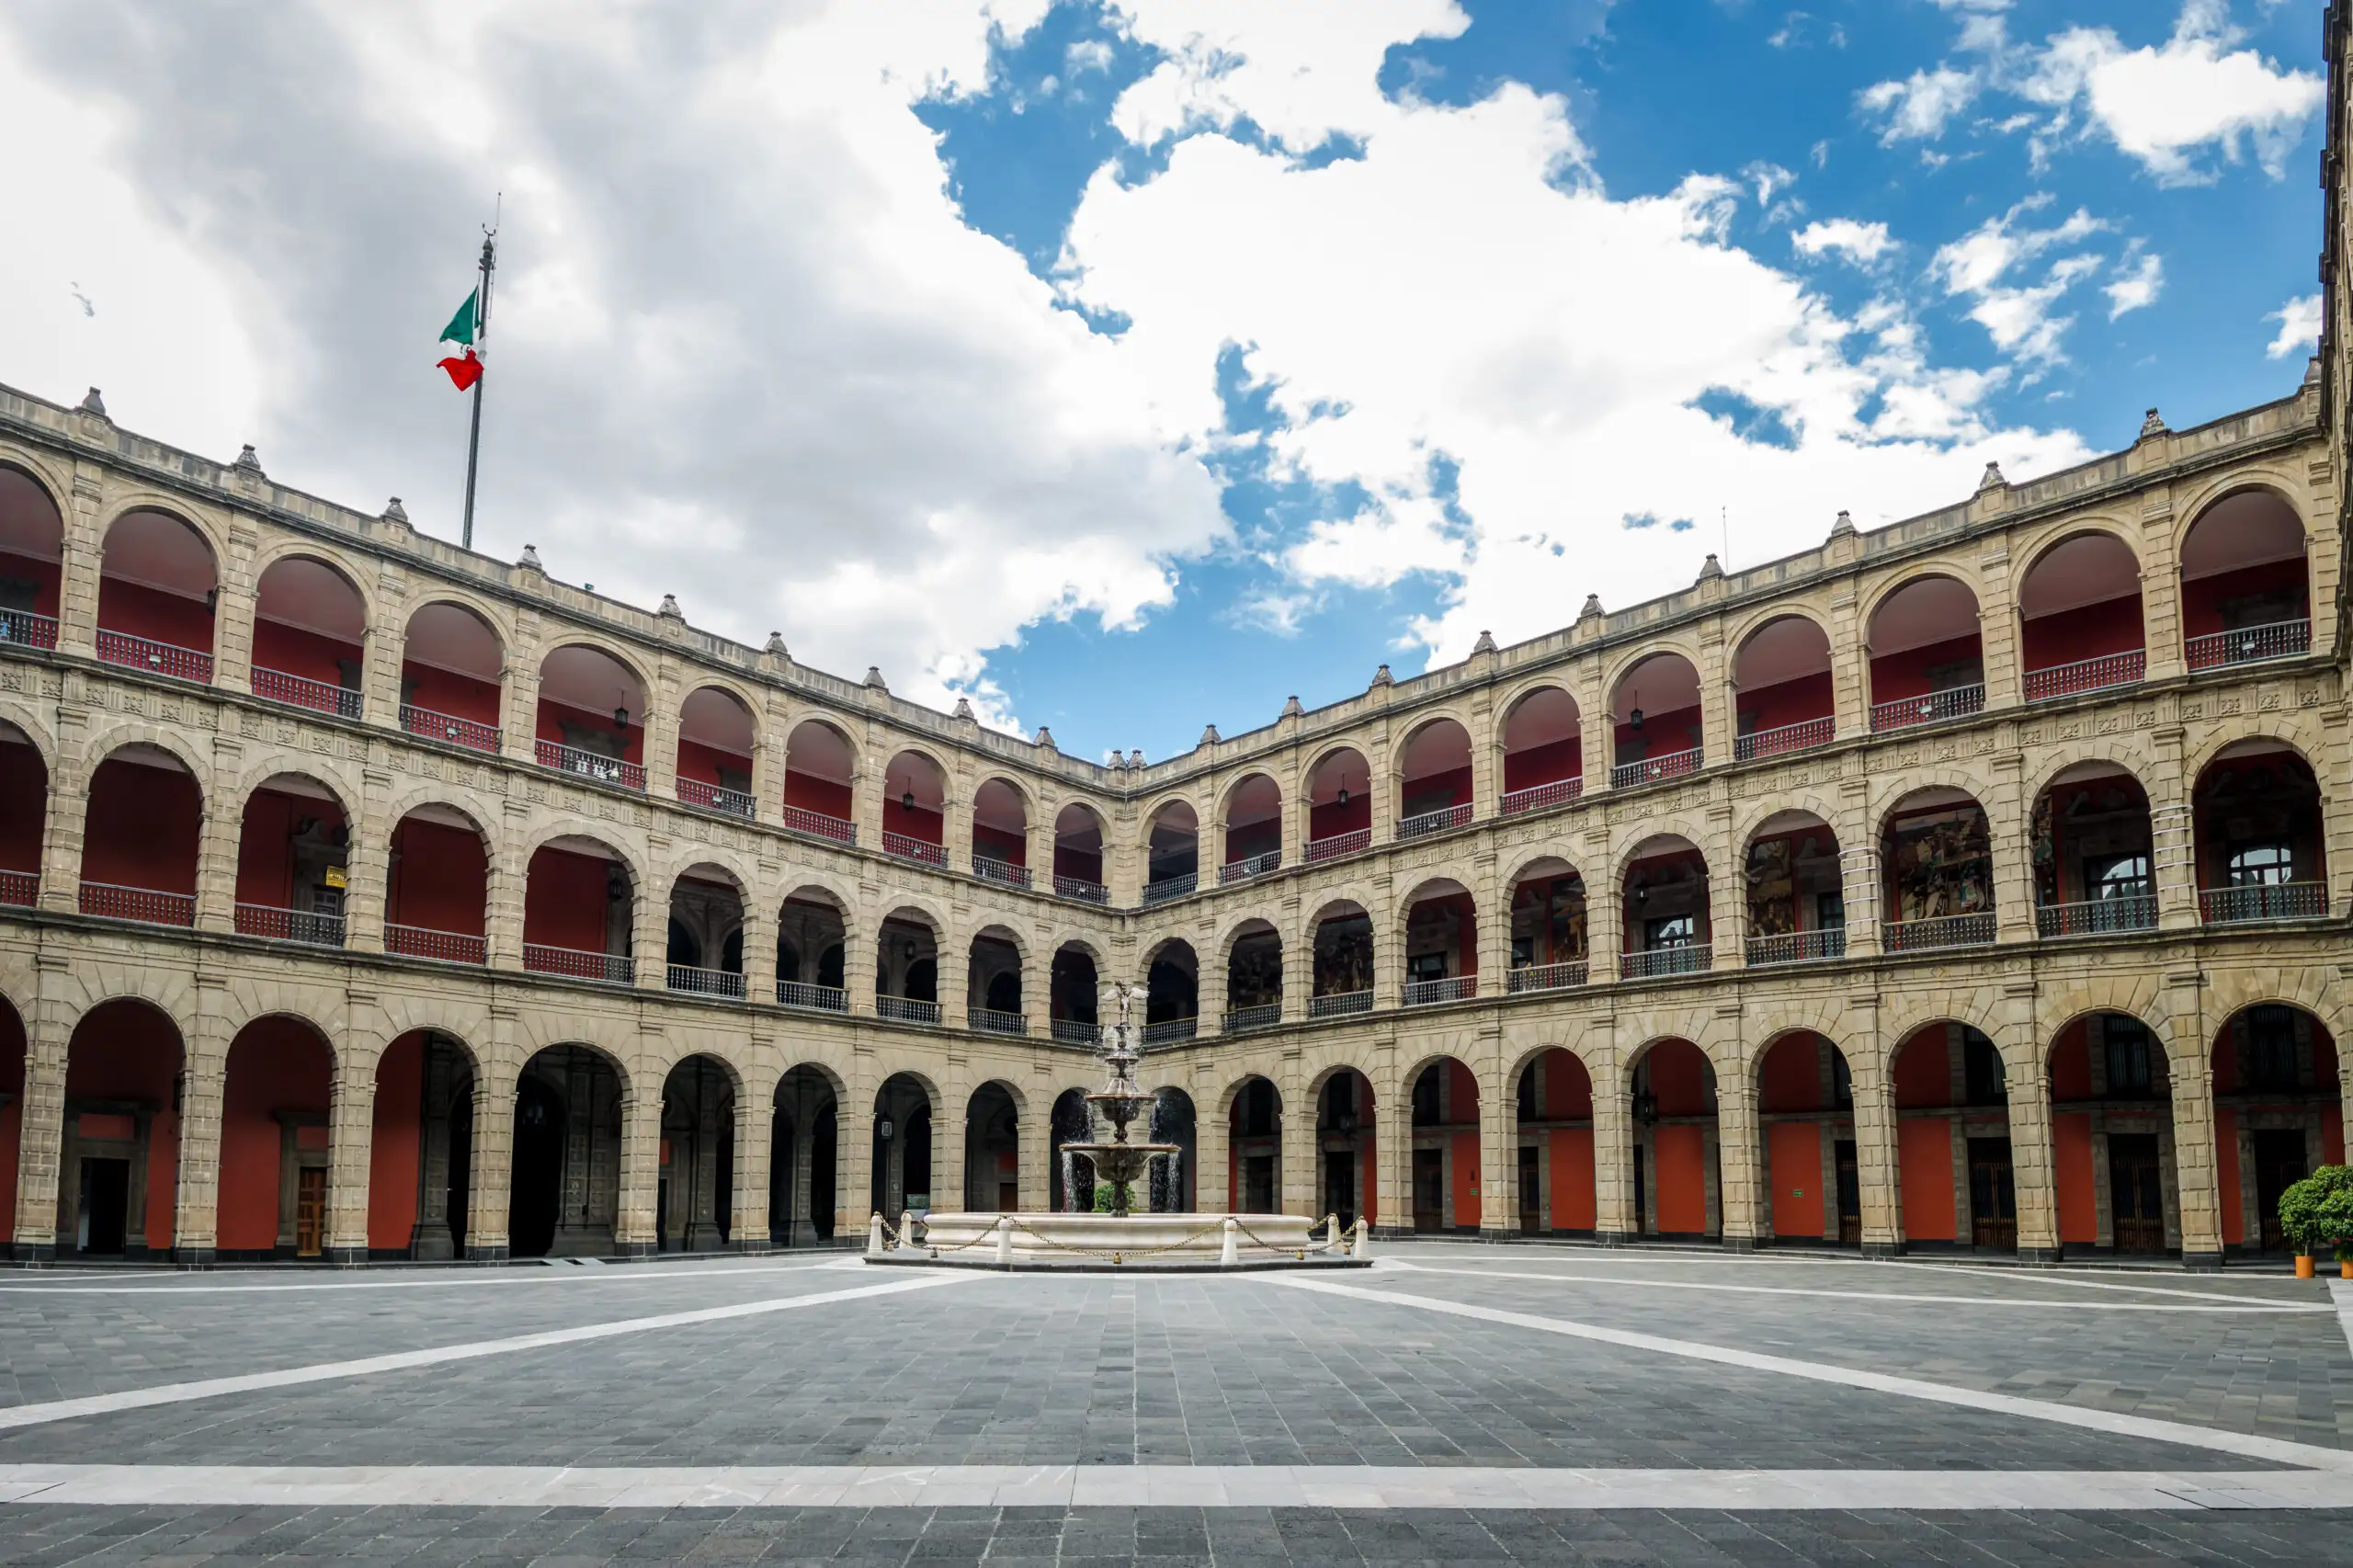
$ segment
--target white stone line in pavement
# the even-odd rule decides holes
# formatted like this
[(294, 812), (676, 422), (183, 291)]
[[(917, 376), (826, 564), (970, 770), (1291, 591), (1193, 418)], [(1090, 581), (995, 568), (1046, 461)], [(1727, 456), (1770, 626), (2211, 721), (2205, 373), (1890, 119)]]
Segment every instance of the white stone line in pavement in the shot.
[(2326, 1281), (2332, 1299), (2332, 1303), (2349, 1350), (2353, 1350), (2353, 1281), (2339, 1278)]
[(1423, 1310), (1745, 1369), (1762, 1371), (2148, 1440), (2181, 1445), (2272, 1462), (2353, 1473), (2353, 1452), (2248, 1434), (2229, 1432), (2156, 1418), (2112, 1413), (1876, 1372), (1439, 1299), (1358, 1287), (1293, 1274), (1267, 1273), (1253, 1277), (1279, 1287)]
[(1943, 1295), (1654, 1279), (1622, 1277), (1433, 1267), (1402, 1260), (1389, 1260), (1392, 1272), (1598, 1285), (1629, 1289), (1833, 1298), (1853, 1301), (1996, 1307), (2048, 1308), (2065, 1311), (2236, 1314), (2324, 1313), (2339, 1310), (2325, 1304), (2243, 1301), (2189, 1306), (2155, 1302), (2043, 1300), (1998, 1296)]
[[(24, 1284), (0, 1286), (0, 1294), (100, 1294), (163, 1296), (264, 1292), (469, 1288), (568, 1283), (658, 1283), (687, 1279), (735, 1278), (858, 1266), (855, 1260), (766, 1265), (739, 1267), (683, 1267), (647, 1269), (631, 1267), (581, 1268), (563, 1267), (527, 1268), (447, 1275), (427, 1278), (377, 1278), (241, 1283), (178, 1283), (185, 1276), (157, 1277), (155, 1283), (141, 1285)], [(102, 1278), (95, 1275), (76, 1275), (73, 1278)]]
[(1256, 1466), (832, 1466), (586, 1468), (503, 1466), (275, 1467), (0, 1464), (0, 1501), (46, 1506), (539, 1508), (570, 1506), (655, 1508), (1047, 1506), (1340, 1507), (1358, 1509), (2063, 1510), (2316, 1509), (2353, 1507), (2353, 1476), (2325, 1471), (1534, 1469), (1483, 1467)]
[(943, 1270), (861, 1287), (665, 1313), (494, 1339), (247, 1374), (180, 1382), (0, 1409), (0, 1431), (139, 1408), (383, 1373), (668, 1328), (737, 1319), (948, 1285), (983, 1276)]

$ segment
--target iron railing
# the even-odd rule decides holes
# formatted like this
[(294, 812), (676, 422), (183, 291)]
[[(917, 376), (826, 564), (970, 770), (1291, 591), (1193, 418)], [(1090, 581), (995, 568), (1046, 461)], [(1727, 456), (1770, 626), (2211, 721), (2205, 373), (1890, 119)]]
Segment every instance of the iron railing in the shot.
[(194, 926), (195, 896), (84, 881), (79, 887), (79, 910), (83, 915), (112, 919), (185, 927)]
[(1233, 1034), (1273, 1027), (1280, 1023), (1282, 1009), (1280, 1002), (1229, 1009), (1224, 1016), (1223, 1032)]
[(684, 803), (749, 820), (756, 815), (754, 797), (749, 794), (699, 780), (679, 778), (676, 785), (678, 799)]
[(1095, 1022), (1065, 1018), (1050, 1019), (1050, 1037), (1058, 1043), (1086, 1046), (1093, 1046), (1100, 1036), (1100, 1026)]
[(270, 906), (239, 903), (234, 908), (234, 927), (239, 935), (324, 947), (342, 948), (345, 940), (345, 922), (343, 916)]
[(676, 964), (666, 964), (665, 987), (672, 992), (741, 1001), (745, 995), (745, 977), (740, 972)]
[(1612, 789), (1631, 787), (1689, 775), (1698, 771), (1701, 766), (1702, 748), (1689, 749), (1618, 765), (1611, 769)]
[(484, 937), (388, 923), (384, 928), (386, 950), (394, 954), (434, 960), (479, 966), (486, 963), (486, 940)]
[(2325, 884), (2316, 881), (2294, 881), (2283, 883), (2240, 886), (2201, 890), (2200, 896), (2202, 922), (2212, 925), (2320, 917), (2329, 913)]
[(1477, 991), (1477, 978), (1475, 974), (1406, 982), (1403, 989), (1404, 1006), (1411, 1006), (1468, 999), (1475, 995)]
[(100, 662), (138, 668), (177, 678), (209, 684), (212, 678), (214, 664), (213, 654), (102, 629), (97, 632), (96, 652)]
[(1641, 950), (1621, 955), (1620, 974), (1623, 979), (1642, 979), (1710, 971), (1712, 967), (1712, 946), (1707, 942)]
[(2145, 676), (2146, 651), (2138, 649), (2026, 671), (2023, 687), (2025, 700), (2034, 701), (2071, 696), (2138, 682)]
[(1499, 814), (1512, 815), (1573, 802), (1581, 797), (1582, 790), (1582, 776), (1537, 785), (1505, 793), (1499, 800)]
[(1996, 940), (1996, 917), (1992, 911), (1957, 915), (1883, 923), (1884, 949), (1891, 953), (1938, 949), (1991, 945)]
[(1549, 964), (1522, 966), (1506, 971), (1506, 989), (1507, 995), (1582, 987), (1589, 982), (1589, 966), (1586, 960), (1566, 960)]
[(2041, 938), (2151, 929), (2158, 924), (2157, 898), (2153, 892), (2126, 895), (2085, 902), (2040, 905), (2036, 911), (2038, 935)]
[(1143, 1040), (1147, 1045), (1166, 1043), (1194, 1039), (1198, 1031), (1199, 1017), (1189, 1017), (1146, 1024), (1143, 1034)]
[(1737, 736), (1734, 742), (1734, 760), (1745, 760), (1793, 752), (1828, 744), (1834, 738), (1835, 719), (1827, 716)]
[(1756, 967), (1845, 957), (1846, 951), (1846, 932), (1842, 925), (1747, 938), (1745, 960), (1747, 965)]
[(1981, 683), (1875, 704), (1871, 709), (1870, 726), (1873, 733), (1897, 730), (1981, 712), (1984, 705), (1984, 687)]
[(893, 995), (877, 995), (876, 1011), (878, 1017), (900, 1022), (936, 1025), (942, 1021), (939, 1003)]
[(1108, 890), (1103, 883), (1084, 879), (1068, 877), (1057, 874), (1053, 879), (1054, 892), (1060, 897), (1099, 905), (1108, 905)]
[(847, 993), (844, 989), (798, 982), (779, 981), (777, 986), (777, 1001), (780, 1006), (806, 1010), (843, 1013), (848, 1012)]
[(1027, 1014), (983, 1008), (968, 1009), (969, 1027), (976, 1031), (999, 1035), (1026, 1036), (1029, 1032)]
[(976, 852), (972, 858), (972, 873), (982, 880), (1018, 888), (1029, 888), (1032, 884), (1031, 873), (1027, 867), (1015, 865), (999, 858), (984, 856)]
[(1350, 1016), (1372, 1011), (1375, 994), (1371, 989), (1354, 992), (1324, 994), (1312, 997), (1309, 1004), (1309, 1017), (1313, 1018)]
[(882, 835), (882, 846), (886, 854), (945, 868), (949, 858), (943, 846), (917, 839), (885, 829)]
[(251, 671), (252, 689), (256, 698), (356, 720), (361, 716), (361, 694), (358, 690), (271, 669), (256, 667)]
[(1257, 855), (1226, 862), (1220, 869), (1220, 881), (1222, 885), (1245, 881), (1279, 869), (1280, 864), (1280, 851), (1267, 851)]
[(504, 734), (499, 727), (404, 703), (399, 712), (402, 728), (410, 733), (494, 755), (501, 749)]
[(1193, 893), (1198, 884), (1197, 873), (1186, 873), (1179, 876), (1148, 881), (1142, 889), (1142, 903), (1147, 906)]
[(58, 622), (54, 618), (40, 616), (27, 611), (0, 610), (0, 642), (53, 651), (57, 644)]
[(779, 824), (789, 831), (848, 846), (856, 846), (857, 827), (854, 823), (786, 803), (781, 809)]
[(536, 741), (536, 759), (539, 766), (642, 792), (645, 790), (645, 774), (642, 766), (542, 740)]
[(1472, 821), (1472, 806), (1466, 802), (1402, 818), (1397, 824), (1396, 836), (1399, 840), (1414, 838), (1466, 825)]
[(622, 985), (634, 984), (634, 960), (631, 957), (526, 942), (523, 949), (523, 968), (529, 971)]
[(2311, 622), (2302, 619), (2190, 638), (2184, 644), (2188, 668), (2193, 671), (2305, 654), (2311, 648)]
[(1334, 835), (1319, 839), (1311, 839), (1305, 846), (1304, 859), (1311, 864), (1362, 851), (1370, 847), (1371, 843), (1371, 831), (1368, 828)]
[(38, 903), (39, 885), (39, 873), (0, 870), (0, 905), (31, 907)]

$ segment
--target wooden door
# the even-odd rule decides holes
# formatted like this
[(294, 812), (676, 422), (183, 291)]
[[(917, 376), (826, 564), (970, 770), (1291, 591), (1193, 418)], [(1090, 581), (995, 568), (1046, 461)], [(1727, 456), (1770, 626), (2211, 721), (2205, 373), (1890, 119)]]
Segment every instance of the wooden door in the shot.
[(1344, 1228), (1353, 1226), (1356, 1218), (1355, 1200), (1356, 1155), (1351, 1152), (1338, 1151), (1325, 1153), (1325, 1212), (1337, 1216)]
[(2008, 1250), (2016, 1248), (2016, 1206), (2009, 1140), (1973, 1137), (1968, 1141), (1972, 1239), (1975, 1246)]
[(1415, 1228), (1418, 1231), (1438, 1231), (1445, 1228), (1444, 1152), (1440, 1150), (1415, 1150), (1413, 1166), (1413, 1209)]
[(2279, 1218), (2279, 1202), (2287, 1187), (2309, 1174), (2305, 1133), (2302, 1129), (2258, 1130), (2252, 1134), (2257, 1199), (2261, 1223), (2260, 1244), (2266, 1252), (2283, 1251), (2287, 1244)]
[(316, 1257), (322, 1255), (328, 1171), (322, 1165), (306, 1165), (296, 1170), (295, 1251), (298, 1257)]
[(1838, 1239), (1842, 1245), (1859, 1246), (1861, 1242), (1859, 1171), (1856, 1143), (1851, 1140), (1839, 1140), (1835, 1146)]
[(2161, 1253), (2165, 1250), (2162, 1187), (2156, 1136), (2150, 1134), (2110, 1134), (2109, 1143), (2111, 1183), (2113, 1249), (2119, 1253)]
[(1517, 1150), (1519, 1221), (1522, 1234), (1536, 1234), (1542, 1231), (1542, 1195), (1540, 1189), (1539, 1151), (1532, 1146), (1522, 1146)]

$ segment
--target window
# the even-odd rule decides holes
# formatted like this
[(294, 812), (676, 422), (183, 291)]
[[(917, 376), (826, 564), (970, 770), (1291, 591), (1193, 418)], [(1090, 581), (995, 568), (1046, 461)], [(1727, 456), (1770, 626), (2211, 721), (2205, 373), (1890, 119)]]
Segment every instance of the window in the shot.
[(2266, 1006), (2253, 1008), (2245, 1022), (2245, 1063), (2248, 1088), (2259, 1090), (2293, 1090), (2299, 1085), (2294, 1016), (2286, 1006)]
[(1410, 957), (1407, 961), (1408, 980), (1415, 982), (1438, 981), (1448, 978), (1446, 954), (1442, 951), (1423, 953)]
[(2102, 1022), (2109, 1096), (2146, 1096), (2153, 1090), (2152, 1042), (2146, 1028), (2135, 1021), (2110, 1017)]
[(2086, 865), (2086, 884), (2093, 900), (2106, 900), (2145, 897), (2152, 890), (2149, 858), (2145, 855), (2135, 853), (2087, 861)]
[(2000, 1055), (1989, 1039), (1971, 1029), (1964, 1038), (1964, 1073), (1967, 1101), (1972, 1105), (1993, 1105), (2005, 1103), (2006, 1097), (2005, 1074)]
[(1510, 966), (1516, 970), (1533, 966), (1535, 944), (1533, 935), (1516, 935), (1511, 941)]
[(1645, 950), (1684, 948), (1693, 945), (1696, 940), (1696, 917), (1688, 914), (1650, 919), (1645, 922)]
[(1412, 1120), (1415, 1126), (1438, 1125), (1441, 1122), (1440, 1068), (1434, 1067), (1425, 1070), (1415, 1081), (1413, 1093)]
[(1843, 893), (1839, 892), (1826, 892), (1816, 894), (1816, 926), (1820, 929), (1843, 929), (1844, 923)]
[(2234, 887), (2279, 886), (2294, 881), (2292, 847), (2285, 842), (2242, 845), (2230, 852), (2226, 869), (2228, 885)]

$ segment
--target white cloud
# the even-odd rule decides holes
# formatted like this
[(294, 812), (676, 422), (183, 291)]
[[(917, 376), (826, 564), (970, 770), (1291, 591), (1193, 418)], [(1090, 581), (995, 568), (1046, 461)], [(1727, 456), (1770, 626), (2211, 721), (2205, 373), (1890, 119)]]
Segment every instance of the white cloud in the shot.
[(1859, 265), (1872, 264), (1896, 246), (1886, 223), (1841, 218), (1815, 222), (1790, 235), (1792, 246), (1797, 253), (1811, 258), (1833, 253)]
[(2109, 301), (2109, 320), (2113, 321), (2129, 312), (2153, 305), (2161, 293), (2164, 281), (2162, 257), (2153, 253), (2142, 255), (2103, 290)]
[(1915, 71), (1906, 80), (1884, 80), (1863, 90), (1857, 100), (1863, 110), (1884, 119), (1881, 138), (1883, 146), (1912, 140), (1936, 140), (1942, 135), (1948, 124), (1974, 100), (1982, 85), (1976, 74), (1941, 65), (1933, 70)]
[(2056, 259), (2037, 284), (2004, 281), (2052, 249), (2074, 245), (2109, 227), (2081, 208), (2060, 223), (2041, 230), (2023, 225), (2020, 218), (2050, 204), (2048, 196), (2035, 196), (1938, 249), (1928, 272), (1950, 295), (1972, 300), (1968, 315), (1984, 328), (1999, 350), (2027, 361), (2047, 364), (2062, 359), (2062, 341), (2075, 318), (2053, 314), (2056, 305), (2075, 286), (2105, 265), (2097, 256), (2079, 253)]
[(2324, 321), (2322, 298), (2316, 293), (2290, 300), (2279, 310), (2269, 313), (2263, 319), (2280, 323), (2279, 331), (2266, 351), (2268, 358), (2283, 358), (2299, 350), (2316, 347)]

